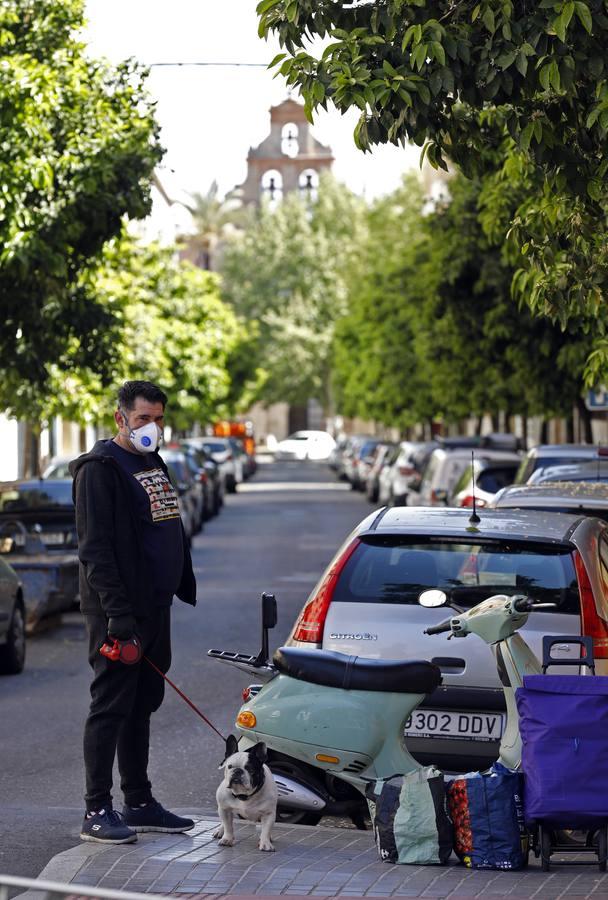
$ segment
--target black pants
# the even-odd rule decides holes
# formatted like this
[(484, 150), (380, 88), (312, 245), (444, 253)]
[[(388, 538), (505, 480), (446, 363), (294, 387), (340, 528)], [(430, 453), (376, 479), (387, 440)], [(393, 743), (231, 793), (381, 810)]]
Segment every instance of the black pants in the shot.
[[(152, 800), (151, 784), (147, 773), (151, 714), (159, 708), (164, 696), (164, 679), (143, 659), (135, 666), (109, 660), (98, 652), (107, 637), (107, 621), (105, 616), (84, 615), (89, 638), (89, 661), (94, 673), (91, 689), (92, 700), (84, 732), (84, 755), (86, 782), (85, 798), (87, 811), (112, 808), (112, 773), (114, 760), (117, 755), (123, 795), (128, 805), (134, 806)], [(141, 641), (144, 655), (150, 658), (162, 672), (168, 672), (171, 660), (170, 621), (170, 607), (161, 607), (145, 618), (137, 619), (137, 634)]]

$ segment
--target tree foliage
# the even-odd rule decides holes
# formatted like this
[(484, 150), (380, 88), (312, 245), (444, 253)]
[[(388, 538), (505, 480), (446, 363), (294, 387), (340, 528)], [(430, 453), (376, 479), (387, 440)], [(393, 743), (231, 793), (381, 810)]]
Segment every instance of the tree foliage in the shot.
[[(276, 34), (286, 51), (273, 61), (289, 84), (300, 87), (309, 113), (331, 101), (341, 111), (354, 107), (362, 111), (354, 136), (362, 150), (378, 143), (412, 141), (422, 147), (431, 165), (444, 167), (451, 159), (470, 177), (493, 173), (498, 194), (522, 187), (525, 195), (508, 224), (508, 236), (519, 256), (514, 271), (513, 291), (536, 311), (562, 323), (584, 316), (587, 327), (605, 335), (608, 321), (602, 300), (608, 283), (608, 242), (605, 195), (608, 122), (608, 15), (603, 0), (545, 0), (527, 5), (504, 0), (385, 0), (347, 4), (330, 0), (263, 0), (258, 5), (261, 35)], [(608, 353), (602, 352), (603, 341), (595, 358), (597, 370), (608, 361)], [(314, 39), (324, 39), (317, 54)]]
[(317, 201), (310, 203), (292, 194), (274, 209), (265, 204), (245, 230), (227, 245), (222, 266), (223, 294), (238, 314), (247, 320), (251, 335), (249, 346), (250, 372), (258, 374), (258, 390), (249, 396), (269, 402), (282, 401), (301, 403), (314, 396), (326, 405), (329, 401), (329, 362), (334, 323), (347, 309), (347, 279), (359, 270), (358, 252), (361, 242), (363, 202), (328, 176), (320, 182)]
[(123, 380), (145, 377), (161, 385), (169, 397), (168, 424), (181, 430), (226, 413), (231, 384), (229, 369), (234, 354), (238, 354), (243, 331), (233, 312), (220, 298), (218, 277), (177, 259), (173, 249), (152, 244), (144, 245), (125, 234), (105, 244), (96, 266), (81, 274), (78, 287), (89, 302), (109, 311), (117, 326), (115, 334), (115, 361), (110, 381), (101, 377), (96, 366), (81, 365), (75, 337), (74, 342), (75, 360), (49, 368), (48, 389), (43, 392), (29, 382), (11, 381), (4, 385), (0, 400), (13, 415), (47, 422), (56, 414), (80, 423), (108, 421), (112, 411), (111, 398)]
[(352, 285), (350, 311), (337, 326), (335, 345), (336, 385), (346, 412), (404, 428), (414, 423), (439, 418), (449, 422), (499, 411), (523, 415), (568, 416), (581, 397), (583, 364), (591, 339), (566, 332), (546, 319), (534, 317), (525, 305), (518, 308), (509, 295), (513, 269), (483, 232), (482, 182), (458, 177), (450, 181), (450, 200), (438, 202), (433, 210), (424, 207), (416, 179), (411, 177), (392, 195), (377, 202), (370, 211), (365, 275)]
[(112, 305), (97, 303), (85, 289), (81, 275), (108, 241), (120, 233), (124, 216), (139, 218), (148, 214), (150, 203), (149, 191), (151, 171), (162, 155), (152, 105), (144, 90), (145, 72), (130, 61), (116, 67), (88, 57), (78, 35), (83, 23), (83, 0), (2, 0), (0, 7), (0, 145), (0, 307), (4, 324), (0, 336), (0, 372), (7, 383), (43, 386), (47, 383), (53, 366), (91, 367), (107, 380), (115, 363)]

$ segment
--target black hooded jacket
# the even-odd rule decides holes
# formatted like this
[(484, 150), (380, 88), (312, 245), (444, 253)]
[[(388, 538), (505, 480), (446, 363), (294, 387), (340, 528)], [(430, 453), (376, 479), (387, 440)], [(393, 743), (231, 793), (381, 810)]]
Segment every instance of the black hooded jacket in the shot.
[[(105, 441), (98, 441), (91, 452), (82, 455), (70, 463), (69, 468), (74, 480), (73, 489), (78, 537), (80, 606), (84, 614), (105, 614), (108, 618), (123, 615), (147, 616), (153, 611), (150, 602), (153, 593), (142, 545), (141, 525), (135, 510), (127, 474), (107, 449)], [(182, 600), (194, 606), (196, 602), (196, 584), (189, 548), (184, 534), (184, 557), (181, 581), (175, 594)], [(168, 474), (164, 461), (154, 453), (156, 463)]]

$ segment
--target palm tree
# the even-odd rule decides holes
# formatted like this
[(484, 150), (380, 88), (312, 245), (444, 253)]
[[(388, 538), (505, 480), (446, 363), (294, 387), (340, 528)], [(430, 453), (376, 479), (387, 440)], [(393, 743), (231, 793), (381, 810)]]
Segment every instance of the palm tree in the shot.
[(219, 243), (229, 230), (243, 227), (248, 213), (237, 197), (229, 194), (221, 200), (218, 194), (218, 183), (214, 180), (205, 194), (198, 192), (191, 194), (192, 204), (183, 204), (192, 215), (196, 231), (194, 235), (182, 236), (179, 240), (186, 248), (186, 256), (199, 267), (209, 270), (213, 269)]

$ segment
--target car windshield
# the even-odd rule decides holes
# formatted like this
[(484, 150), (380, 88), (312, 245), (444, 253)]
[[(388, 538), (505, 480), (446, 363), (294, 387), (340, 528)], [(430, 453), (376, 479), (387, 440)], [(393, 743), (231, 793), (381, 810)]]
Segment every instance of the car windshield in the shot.
[(332, 598), (334, 602), (350, 602), (404, 604), (417, 604), (420, 593), (427, 588), (440, 588), (458, 605), (469, 608), (489, 596), (499, 593), (508, 595), (527, 593), (538, 601), (555, 603), (560, 612), (579, 612), (579, 596), (572, 555), (568, 548), (543, 545), (522, 545), (515, 542), (467, 543), (444, 541), (404, 541), (400, 537), (366, 539), (361, 542), (342, 571)]
[(72, 483), (71, 481), (58, 483), (38, 482), (11, 487), (0, 492), (0, 513), (9, 513), (39, 509), (51, 509), (69, 506), (73, 506), (72, 491)]
[(42, 478), (71, 478), (71, 474), (69, 470), (69, 460), (64, 462), (52, 463), (43, 474)]

